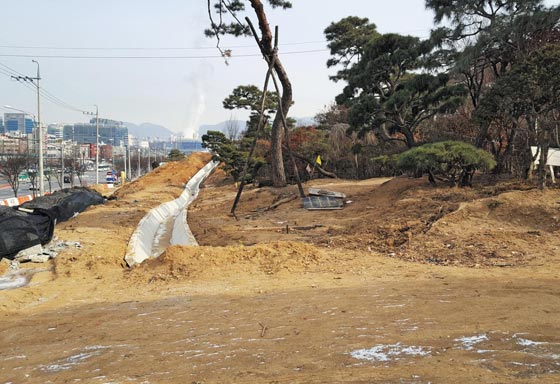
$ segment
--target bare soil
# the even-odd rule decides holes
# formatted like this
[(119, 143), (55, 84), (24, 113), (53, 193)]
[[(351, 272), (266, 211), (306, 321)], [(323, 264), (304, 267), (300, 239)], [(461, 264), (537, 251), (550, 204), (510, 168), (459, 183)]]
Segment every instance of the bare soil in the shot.
[(167, 383), (465, 383), (551, 383), (560, 382), (560, 190), (537, 191), (529, 185), (505, 180), (476, 180), (472, 189), (431, 188), (424, 179), (312, 180), (308, 185), (346, 193), (344, 210), (311, 212), (303, 209), (295, 186), (279, 189), (246, 187), (235, 217), (229, 214), (236, 190), (220, 170), (213, 174), (188, 212), (188, 221), (201, 247), (172, 246), (160, 257), (129, 270), (122, 261), (129, 237), (146, 211), (181, 194), (184, 183), (210, 159), (208, 154), (196, 154), (181, 162), (168, 164), (114, 192), (116, 199), (90, 209), (55, 229), (58, 239), (81, 242), (83, 248), (67, 249), (47, 266), (23, 265), (31, 276), (36, 268), (51, 268), (34, 274), (28, 287), (0, 292), (0, 382)]

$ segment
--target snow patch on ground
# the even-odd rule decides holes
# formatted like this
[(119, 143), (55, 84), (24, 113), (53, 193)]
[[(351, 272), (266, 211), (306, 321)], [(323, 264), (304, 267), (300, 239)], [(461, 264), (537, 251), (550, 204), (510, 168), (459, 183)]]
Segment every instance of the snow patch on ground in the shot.
[(488, 338), (487, 334), (479, 334), (481, 335), (476, 335), (468, 337), (466, 336), (454, 339), (455, 342), (459, 342), (461, 345), (457, 347), (460, 349), (468, 350), (472, 350), (473, 349), (475, 345), (488, 340)]
[(350, 354), (353, 358), (361, 360), (387, 362), (393, 360), (398, 360), (405, 356), (426, 356), (431, 354), (431, 347), (413, 346), (407, 346), (400, 343), (394, 344), (381, 344), (368, 349), (361, 349), (350, 352)]

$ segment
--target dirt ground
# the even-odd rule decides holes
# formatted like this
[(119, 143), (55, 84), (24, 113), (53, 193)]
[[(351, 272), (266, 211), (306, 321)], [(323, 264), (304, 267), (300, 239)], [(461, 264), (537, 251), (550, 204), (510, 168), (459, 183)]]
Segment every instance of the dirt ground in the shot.
[[(477, 179), (473, 189), (431, 188), (424, 179), (314, 180), (305, 185), (346, 193), (344, 209), (333, 211), (304, 211), (294, 186), (279, 189), (246, 187), (235, 217), (229, 214), (236, 190), (219, 169), (207, 181), (198, 198), (189, 208), (188, 221), (201, 247), (172, 246), (160, 257), (129, 270), (123, 261), (128, 239), (146, 211), (179, 195), (185, 182), (210, 159), (208, 154), (196, 154), (179, 163), (169, 163), (114, 193), (115, 198), (57, 226), (55, 234), (59, 239), (81, 242), (81, 248), (68, 248), (47, 265), (21, 265), (31, 279), (27, 287), (0, 291), (0, 383), (449, 383), (560, 383), (560, 189), (537, 191), (524, 184), (505, 180)], [(0, 262), (0, 273), (7, 270), (8, 262)]]

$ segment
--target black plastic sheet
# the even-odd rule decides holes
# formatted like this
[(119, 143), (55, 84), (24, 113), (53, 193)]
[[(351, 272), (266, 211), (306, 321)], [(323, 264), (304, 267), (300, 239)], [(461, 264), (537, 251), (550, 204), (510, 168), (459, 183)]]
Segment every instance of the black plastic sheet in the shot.
[(74, 187), (57, 191), (52, 194), (40, 197), (28, 202), (22, 203), (21, 208), (32, 209), (40, 208), (48, 211), (53, 215), (57, 222), (66, 221), (90, 206), (104, 203), (104, 199), (102, 195), (95, 191), (82, 187)]
[(60, 190), (48, 196), (39, 197), (23, 204), (19, 207), (11, 207), (0, 206), (0, 258), (14, 256), (20, 251), (39, 244), (44, 245), (51, 241), (54, 233), (54, 228), (57, 222), (66, 221), (90, 206), (105, 203), (102, 195), (95, 191), (80, 187)]

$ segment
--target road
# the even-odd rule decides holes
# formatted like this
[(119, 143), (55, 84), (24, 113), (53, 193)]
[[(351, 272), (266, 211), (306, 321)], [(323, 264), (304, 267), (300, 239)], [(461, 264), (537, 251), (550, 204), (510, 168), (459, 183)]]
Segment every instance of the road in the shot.
[[(14, 196), (11, 186), (7, 182), (5, 178), (0, 177), (0, 200), (10, 198)], [(22, 196), (32, 194), (31, 185), (29, 182), (21, 182), (18, 191), (18, 196)], [(86, 185), (90, 185), (95, 184), (95, 171), (87, 171), (82, 178), (82, 182)], [(51, 181), (51, 186), (50, 190), (47, 180), (45, 180), (45, 192), (53, 192), (60, 189), (59, 183), (55, 180)], [(105, 171), (99, 171), (99, 179), (102, 183), (105, 179)], [(67, 188), (71, 186), (70, 183), (65, 183), (63, 187)], [(76, 176), (74, 179), (75, 184), (73, 185), (78, 185), (78, 179)]]

